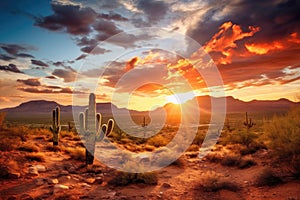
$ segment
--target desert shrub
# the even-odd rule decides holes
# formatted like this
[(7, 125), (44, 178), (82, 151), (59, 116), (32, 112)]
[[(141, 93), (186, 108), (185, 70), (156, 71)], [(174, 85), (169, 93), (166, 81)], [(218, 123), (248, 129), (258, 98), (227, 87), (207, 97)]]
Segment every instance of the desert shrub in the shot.
[(157, 173), (153, 172), (141, 173), (132, 173), (124, 172), (120, 172), (118, 173), (117, 173), (116, 177), (112, 179), (109, 183), (113, 185), (120, 186), (125, 186), (130, 184), (134, 184), (141, 183), (149, 185), (156, 185), (158, 181)]
[(273, 169), (265, 168), (260, 172), (256, 178), (256, 185), (260, 187), (263, 186), (273, 186), (282, 183), (282, 181), (280, 177), (275, 175), (275, 173), (271, 170)]
[(186, 150), (189, 151), (198, 151), (199, 150), (199, 146), (195, 144), (193, 144)]
[(26, 159), (30, 161), (44, 162), (45, 160), (45, 155), (42, 153), (38, 153), (35, 152), (31, 153), (27, 153), (25, 156)]
[(205, 133), (202, 131), (198, 131), (192, 143), (192, 144), (197, 145), (199, 145), (203, 143), (205, 137)]
[(263, 149), (267, 149), (266, 145), (262, 142), (255, 142), (257, 141), (253, 142), (247, 147), (244, 147), (240, 149), (240, 151), (241, 155), (245, 155), (252, 154), (256, 153), (258, 150)]
[(35, 144), (29, 143), (24, 143), (26, 144), (22, 144), (16, 149), (20, 151), (33, 152), (39, 152), (40, 149)]
[(225, 154), (221, 161), (221, 164), (224, 166), (236, 166), (240, 164), (241, 156), (237, 154), (227, 154), (226, 156)]
[(0, 130), (2, 130), (4, 121), (5, 119), (6, 113), (1, 112), (0, 115)]
[(293, 170), (295, 170), (295, 173), (300, 173), (300, 170), (297, 162), (293, 162), (300, 156), (300, 106), (291, 110), (286, 114), (282, 116), (278, 117), (279, 116), (274, 116), (271, 122), (265, 124), (264, 128), (267, 139), (268, 140), (267, 145), (272, 151), (274, 156), (280, 158), (281, 162), (286, 161), (287, 164), (292, 165)]
[(222, 160), (222, 156), (218, 153), (211, 152), (209, 153), (204, 157), (211, 162), (220, 162)]
[(73, 148), (69, 147), (65, 148), (64, 151), (70, 155), (71, 159), (83, 161), (85, 160), (85, 149), (80, 147)]
[(210, 192), (214, 192), (222, 189), (229, 190), (235, 192), (239, 190), (240, 189), (238, 185), (236, 183), (228, 181), (223, 175), (214, 171), (207, 171), (207, 172), (203, 174), (200, 180), (200, 183), (204, 190)]
[(148, 144), (153, 146), (158, 147), (166, 146), (168, 143), (168, 139), (164, 137), (160, 134), (156, 135), (155, 136), (150, 138), (147, 142)]
[(133, 162), (135, 161), (126, 161), (128, 162), (124, 163), (123, 167), (126, 172), (118, 172), (116, 176), (110, 181), (109, 182), (110, 184), (119, 186), (123, 186), (131, 184), (141, 183), (149, 185), (153, 185), (157, 184), (158, 180), (158, 177), (156, 172), (138, 173), (133, 173), (136, 171), (142, 171), (144, 166), (142, 165), (144, 164)]
[(249, 158), (243, 158), (239, 161), (238, 166), (241, 170), (242, 169), (248, 168), (257, 164), (253, 159)]

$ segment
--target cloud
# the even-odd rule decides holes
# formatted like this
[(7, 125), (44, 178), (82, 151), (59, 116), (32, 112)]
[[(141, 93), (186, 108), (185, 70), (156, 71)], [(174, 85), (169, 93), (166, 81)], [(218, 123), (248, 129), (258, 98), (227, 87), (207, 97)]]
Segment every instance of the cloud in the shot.
[(15, 58), (4, 54), (0, 54), (0, 59), (6, 61), (10, 61), (14, 59)]
[(129, 71), (134, 68), (134, 66), (138, 63), (139, 59), (138, 57), (135, 57), (133, 58), (127, 62), (125, 67), (125, 71)]
[(87, 54), (83, 54), (79, 56), (74, 60), (78, 60), (76, 61), (81, 60), (87, 57)]
[(41, 86), (41, 84), (38, 78), (31, 78), (29, 79), (24, 80), (20, 79), (17, 79), (17, 82), (19, 82), (25, 85), (30, 86)]
[(32, 64), (37, 65), (43, 67), (48, 67), (49, 65), (43, 62), (44, 61), (36, 60), (32, 59), (31, 62)]
[(234, 54), (238, 54), (238, 52), (233, 50), (238, 48), (237, 47), (237, 43), (236, 42), (245, 38), (253, 36), (254, 34), (260, 30), (260, 28), (251, 26), (248, 27), (249, 31), (250, 32), (243, 32), (241, 26), (232, 23), (231, 21), (223, 23), (219, 28), (219, 31), (205, 44), (204, 49), (207, 52), (219, 52), (223, 55), (216, 60), (219, 63), (223, 64), (227, 64), (232, 62), (232, 57)]
[(96, 20), (97, 14), (92, 8), (88, 7), (82, 7), (78, 5), (64, 4), (59, 3), (55, 1), (52, 5), (53, 14), (45, 17), (41, 17), (36, 20), (35, 25), (54, 31), (65, 31), (69, 33), (74, 35), (87, 34), (92, 31), (91, 24)]
[(137, 8), (141, 10), (145, 13), (148, 18), (148, 22), (156, 24), (155, 23), (163, 19), (167, 13), (168, 9), (168, 3), (167, 5), (164, 1), (160, 1), (154, 0), (155, 1), (144, 0), (140, 0), (138, 1), (137, 2)]
[(35, 57), (29, 54), (24, 53), (20, 53), (16, 55), (17, 57), (28, 58), (33, 58)]
[(8, 65), (0, 66), (0, 70), (13, 72), (16, 73), (24, 73), (20, 71), (15, 64), (10, 64)]
[(60, 78), (63, 78), (65, 83), (69, 82), (73, 82), (75, 80), (77, 73), (78, 72), (70, 67), (66, 67), (65, 69), (55, 69), (52, 73), (52, 75), (56, 76)]
[(107, 20), (122, 21), (128, 21), (128, 18), (124, 17), (121, 15), (116, 13), (110, 12), (108, 14), (104, 13), (99, 14), (98, 17), (99, 18)]
[(96, 45), (92, 45), (90, 46), (86, 46), (82, 48), (81, 49), (82, 52), (94, 54), (94, 55), (99, 54), (103, 54), (108, 52), (112, 52), (111, 51), (100, 47)]
[(12, 55), (16, 55), (21, 51), (27, 51), (27, 48), (23, 46), (16, 44), (0, 44), (1, 49), (2, 49), (8, 53)]
[(71, 94), (74, 92), (69, 88), (61, 88), (57, 90), (50, 89), (44, 88), (35, 88), (29, 87), (31, 88), (25, 88), (21, 87), (17, 89), (19, 89), (19, 90), (30, 93), (41, 93), (46, 94), (46, 93), (50, 94), (53, 93), (51, 94), (63, 93), (67, 94)]
[(101, 20), (97, 20), (93, 25), (94, 31), (95, 29), (98, 33), (96, 39), (101, 41), (105, 40), (110, 37), (119, 33), (123, 31), (117, 27), (113, 21), (111, 21), (100, 19)]

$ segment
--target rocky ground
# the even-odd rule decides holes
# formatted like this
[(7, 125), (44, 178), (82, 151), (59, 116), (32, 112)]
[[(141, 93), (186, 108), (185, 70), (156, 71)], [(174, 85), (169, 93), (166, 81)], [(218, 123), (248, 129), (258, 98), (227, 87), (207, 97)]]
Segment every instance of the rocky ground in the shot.
[[(29, 136), (27, 139), (8, 151), (2, 150), (0, 156), (1, 167), (0, 172), (1, 177), (0, 182), (0, 199), (21, 199), (25, 200), (36, 199), (141, 199), (228, 199), (232, 200), (237, 199), (251, 200), (252, 199), (293, 200), (300, 199), (300, 181), (293, 178), (287, 178), (269, 185), (265, 183), (261, 185), (257, 184), (258, 178), (262, 172), (272, 168), (274, 166), (267, 150), (260, 150), (251, 155), (247, 155), (248, 158), (255, 160), (255, 165), (241, 168), (236, 166), (225, 165), (215, 161), (211, 157), (200, 160), (197, 156), (197, 152), (188, 152), (184, 155), (175, 163), (169, 166), (156, 171), (158, 182), (154, 185), (142, 183), (123, 186), (117, 186), (109, 183), (118, 175), (117, 170), (111, 169), (96, 161), (92, 167), (85, 168), (83, 155), (81, 151), (71, 151), (80, 147), (80, 141), (71, 137), (65, 137), (61, 139), (59, 147), (53, 149), (50, 136)], [(215, 148), (214, 153), (225, 152), (225, 147)]]

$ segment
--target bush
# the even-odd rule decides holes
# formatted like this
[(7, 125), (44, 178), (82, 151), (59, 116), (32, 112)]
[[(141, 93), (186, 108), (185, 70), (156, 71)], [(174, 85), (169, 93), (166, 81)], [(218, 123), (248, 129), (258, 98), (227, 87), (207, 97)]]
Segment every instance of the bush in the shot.
[(0, 115), (0, 130), (2, 130), (4, 121), (5, 119), (6, 113), (1, 112)]
[(141, 183), (149, 185), (156, 185), (158, 181), (157, 173), (153, 172), (141, 173), (133, 173), (123, 172), (119, 172), (114, 179), (112, 179), (109, 183), (113, 185), (120, 186), (125, 186), (130, 184), (134, 184)]
[(242, 158), (239, 162), (238, 166), (241, 170), (242, 169), (248, 168), (257, 164), (253, 159), (249, 158)]
[(240, 189), (236, 183), (230, 182), (221, 174), (214, 171), (208, 171), (202, 175), (201, 181), (200, 183), (204, 190), (210, 192), (214, 192), (222, 189), (229, 190), (235, 192), (239, 190)]
[(273, 186), (282, 183), (282, 181), (280, 177), (276, 176), (272, 169), (266, 168), (259, 173), (259, 174), (256, 179), (256, 185), (260, 187), (263, 186)]
[[(285, 115), (280, 117), (274, 116), (271, 122), (265, 124), (264, 128), (267, 138), (268, 142), (267, 143), (268, 147), (272, 150), (275, 156), (281, 159), (283, 158), (289, 164), (293, 164), (293, 160), (300, 156), (300, 106), (291, 110)], [(293, 166), (296, 171), (299, 166), (293, 165)]]
[(221, 164), (224, 166), (236, 166), (240, 164), (241, 156), (237, 154), (227, 154), (229, 155), (225, 155), (221, 161)]
[(155, 135), (155, 136), (150, 138), (147, 142), (148, 144), (153, 146), (158, 147), (166, 146), (168, 144), (168, 140), (166, 138), (159, 134), (160, 135)]

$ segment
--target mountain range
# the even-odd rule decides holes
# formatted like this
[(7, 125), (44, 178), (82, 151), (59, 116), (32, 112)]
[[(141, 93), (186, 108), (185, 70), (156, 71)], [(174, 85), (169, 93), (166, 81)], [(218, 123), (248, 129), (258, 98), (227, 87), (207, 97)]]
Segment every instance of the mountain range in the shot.
[[(300, 102), (293, 102), (289, 100), (284, 98), (277, 100), (254, 100), (247, 102), (228, 96), (230, 97), (226, 97), (226, 104), (227, 112), (229, 113), (244, 112), (248, 111), (253, 112), (271, 112), (286, 111), (292, 107), (300, 104)], [(72, 112), (72, 105), (61, 105), (54, 101), (37, 100), (22, 103), (18, 106), (11, 108), (0, 109), (0, 112), (13, 113), (48, 113), (52, 111), (56, 106), (60, 106), (61, 112), (70, 113)], [(111, 108), (115, 109), (120, 113), (124, 113), (128, 111), (124, 108), (120, 108), (110, 103), (97, 103), (97, 112), (109, 115), (111, 114)], [(204, 96), (199, 96), (195, 98), (197, 98), (200, 110), (200, 111), (204, 112), (209, 113), (211, 108), (211, 99), (216, 97)], [(164, 108), (168, 111), (174, 109), (178, 109), (178, 104), (176, 107), (173, 103), (164, 104)], [(144, 114), (148, 112), (142, 111), (128, 110), (132, 114)], [(84, 106), (74, 106), (79, 109), (84, 109)]]

